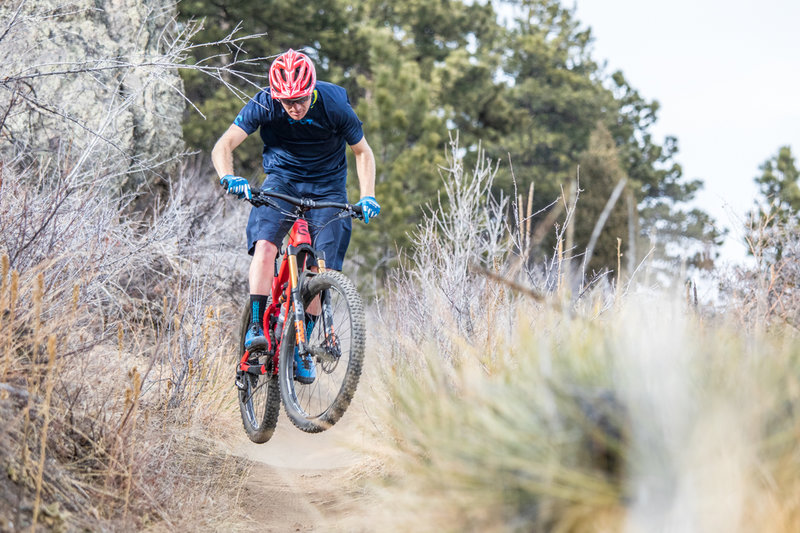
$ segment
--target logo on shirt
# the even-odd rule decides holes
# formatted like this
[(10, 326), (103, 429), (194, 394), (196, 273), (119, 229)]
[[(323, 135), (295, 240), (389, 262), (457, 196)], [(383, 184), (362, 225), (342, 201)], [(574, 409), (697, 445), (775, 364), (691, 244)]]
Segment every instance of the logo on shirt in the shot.
[(309, 125), (314, 123), (314, 120), (310, 118), (305, 118), (298, 120), (293, 119), (289, 117), (287, 117), (290, 124), (298, 124)]

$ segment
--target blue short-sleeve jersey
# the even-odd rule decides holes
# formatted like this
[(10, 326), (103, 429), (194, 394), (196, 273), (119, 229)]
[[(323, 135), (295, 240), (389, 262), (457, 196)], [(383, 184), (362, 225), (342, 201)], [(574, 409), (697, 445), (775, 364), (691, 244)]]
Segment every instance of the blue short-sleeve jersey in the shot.
[(263, 170), (269, 177), (298, 182), (312, 182), (336, 189), (344, 190), (347, 176), (345, 145), (354, 145), (363, 139), (362, 124), (352, 108), (344, 88), (326, 82), (318, 81), (312, 97), (312, 103), (305, 117), (298, 121), (290, 118), (279, 102), (272, 99), (269, 88), (261, 91), (241, 110), (233, 123), (249, 134), (260, 128), (260, 135), (263, 141)]

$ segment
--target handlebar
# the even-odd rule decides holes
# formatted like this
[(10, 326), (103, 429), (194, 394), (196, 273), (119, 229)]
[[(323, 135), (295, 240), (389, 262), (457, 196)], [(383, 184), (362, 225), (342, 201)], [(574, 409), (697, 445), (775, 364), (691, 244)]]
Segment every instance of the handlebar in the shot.
[(353, 218), (362, 218), (362, 207), (354, 204), (324, 201), (316, 201), (309, 198), (301, 198), (261, 189), (251, 189), (252, 198), (248, 200), (252, 205), (257, 207), (267, 205), (275, 206), (270, 199), (273, 198), (280, 199), (298, 207), (304, 212), (311, 209), (332, 208), (336, 208), (348, 213)]

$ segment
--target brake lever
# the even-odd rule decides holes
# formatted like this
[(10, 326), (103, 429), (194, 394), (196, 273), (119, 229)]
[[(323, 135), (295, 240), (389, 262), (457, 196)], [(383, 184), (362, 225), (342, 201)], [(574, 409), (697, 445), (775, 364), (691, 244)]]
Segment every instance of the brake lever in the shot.
[(253, 194), (253, 197), (248, 201), (256, 207), (269, 206), (275, 209), (280, 210), (280, 206), (270, 197), (265, 195), (257, 194)]
[(355, 205), (349, 204), (348, 203), (348, 207), (339, 213), (338, 218), (361, 218), (362, 216), (357, 210)]

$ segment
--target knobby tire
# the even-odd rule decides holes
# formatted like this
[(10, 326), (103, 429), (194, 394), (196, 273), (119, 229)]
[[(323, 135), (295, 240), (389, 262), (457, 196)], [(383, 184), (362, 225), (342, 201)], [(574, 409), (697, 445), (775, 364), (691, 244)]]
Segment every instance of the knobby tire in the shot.
[(336, 351), (341, 352), (339, 358), (327, 357), (325, 361), (315, 360), (316, 378), (312, 384), (304, 385), (294, 380), (294, 353), (296, 342), (294, 321), (287, 321), (281, 346), (279, 364), (280, 393), (286, 414), (296, 427), (306, 432), (314, 433), (326, 430), (340, 419), (350, 404), (358, 384), (362, 370), (366, 332), (364, 307), (361, 298), (352, 282), (339, 271), (327, 271), (318, 275), (306, 277), (300, 289), (303, 303), (307, 310), (315, 296), (329, 294), (333, 310), (334, 330), (338, 341), (331, 345), (326, 339), (324, 333), (324, 320), (318, 318), (310, 336), (311, 344), (318, 347), (335, 345), (335, 350), (325, 350), (326, 355)]

